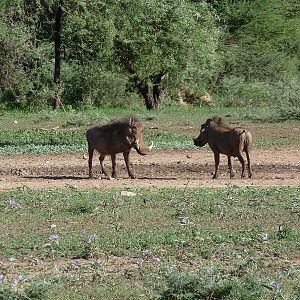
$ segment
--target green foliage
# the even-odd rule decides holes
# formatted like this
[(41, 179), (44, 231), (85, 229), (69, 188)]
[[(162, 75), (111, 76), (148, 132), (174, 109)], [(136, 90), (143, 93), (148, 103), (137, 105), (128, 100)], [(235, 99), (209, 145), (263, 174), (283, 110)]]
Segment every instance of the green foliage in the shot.
[(9, 285), (11, 284), (6, 284), (0, 283), (0, 300), (41, 300), (46, 299), (46, 294), (48, 290), (49, 286), (44, 282), (32, 280), (29, 282), (23, 283), (19, 282)]
[(189, 273), (178, 273), (173, 271), (166, 275), (164, 279), (166, 281), (164, 291), (160, 293), (158, 298), (162, 300), (189, 299), (211, 299), (215, 300), (222, 299), (229, 299), (240, 300), (245, 299), (252, 300), (265, 299), (266, 293), (264, 293), (262, 285), (258, 278), (248, 275), (241, 277), (234, 277), (229, 274), (222, 274), (216, 270), (199, 270), (197, 274)]
[(227, 105), (246, 105), (252, 106), (273, 105), (282, 114), (282, 119), (292, 118), (299, 118), (299, 93), (300, 42), (300, 20), (299, 16), (300, 8), (298, 1), (290, 0), (273, 0), (269, 1), (220, 1), (216, 6), (228, 30), (223, 49), (224, 57), (224, 69), (220, 79), (221, 85), (217, 92), (219, 100)]
[[(62, 68), (62, 94), (65, 104), (75, 105), (82, 102), (84, 106), (124, 106), (136, 99), (137, 84), (151, 82), (154, 76), (163, 73), (168, 73), (168, 78), (165, 84), (172, 88), (181, 85), (200, 93), (205, 90), (211, 75), (217, 67), (218, 56), (217, 51), (219, 41), (220, 31), (216, 26), (214, 13), (206, 3), (194, 4), (189, 1), (174, 1), (167, 3), (155, 0), (151, 1), (122, 1), (117, 3), (108, 1), (70, 1), (64, 1), (64, 8), (62, 34), (63, 61)], [(3, 26), (1, 39), (7, 44), (13, 28), (17, 41), (1, 55), (0, 59), (11, 64), (3, 69), (4, 74), (10, 73), (10, 88), (5, 81), (2, 85), (2, 102), (6, 103), (5, 99), (19, 97), (21, 104), (45, 107), (49, 104), (55, 93), (53, 81), (53, 27), (56, 8), (56, 2), (28, 1), (23, 5), (14, 6), (12, 2), (6, 1), (0, 9)], [(11, 26), (11, 19), (5, 15), (8, 11), (14, 15), (13, 26)], [(22, 31), (17, 35), (17, 29)]]
[[(62, 37), (61, 93), (64, 104), (81, 107), (141, 107), (139, 85), (154, 86), (157, 76), (166, 75), (161, 84), (168, 91), (168, 101), (172, 106), (178, 99), (178, 88), (182, 88), (197, 99), (208, 92), (220, 104), (236, 106), (264, 106), (274, 104), (282, 119), (299, 118), (299, 97), (300, 5), (296, 0), (244, 1), (182, 1), (176, 0), (164, 2), (156, 0), (89, 1), (85, 0), (78, 1), (70, 0), (63, 2)], [(47, 107), (52, 104), (56, 91), (53, 82), (54, 60), (54, 26), (57, 1), (19, 1), (2, 0), (0, 6), (0, 101), (0, 107), (20, 106), (39, 107)]]

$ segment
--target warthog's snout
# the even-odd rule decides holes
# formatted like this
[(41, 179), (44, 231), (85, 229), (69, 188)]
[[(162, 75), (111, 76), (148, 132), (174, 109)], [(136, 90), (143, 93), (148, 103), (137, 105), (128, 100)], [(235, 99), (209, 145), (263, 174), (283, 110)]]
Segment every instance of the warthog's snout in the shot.
[(136, 139), (132, 146), (140, 155), (146, 155), (152, 150), (153, 146), (153, 140), (150, 146), (149, 147), (144, 144), (144, 143), (139, 140), (141, 139)]
[(194, 145), (200, 147), (204, 146), (206, 143), (201, 140), (200, 137), (197, 138), (192, 141), (194, 141)]
[(192, 141), (194, 141), (194, 145), (197, 146), (199, 146), (199, 142), (197, 138)]

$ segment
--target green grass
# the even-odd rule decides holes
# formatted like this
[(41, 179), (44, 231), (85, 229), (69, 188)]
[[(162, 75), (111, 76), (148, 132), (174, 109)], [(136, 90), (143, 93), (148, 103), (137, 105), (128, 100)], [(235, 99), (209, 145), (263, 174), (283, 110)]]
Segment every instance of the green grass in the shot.
[[(39, 284), (45, 289), (44, 296), (50, 299), (62, 299), (61, 290), (71, 299), (139, 299), (154, 297), (162, 297), (170, 292), (175, 293), (180, 281), (185, 280), (200, 283), (196, 270), (200, 271), (206, 283), (212, 279), (211, 275), (212, 267), (216, 276), (210, 286), (206, 284), (194, 287), (207, 294), (220, 289), (223, 285), (227, 286), (227, 292), (241, 294), (244, 286), (248, 292), (244, 298), (235, 296), (229, 299), (251, 299), (249, 295), (260, 288), (260, 293), (252, 299), (272, 299), (276, 291), (271, 288), (273, 281), (279, 282), (283, 289), (280, 293), (287, 299), (298, 299), (286, 297), (295, 293), (299, 282), (300, 212), (300, 188), (259, 188), (191, 189), (182, 190), (174, 189), (150, 190), (139, 189), (133, 190), (136, 196), (121, 196), (120, 190), (46, 190), (40, 191), (21, 189), (2, 193), (0, 197), (0, 217), (1, 221), (0, 244), (0, 261), (7, 262), (5, 268), (0, 266), (0, 273), (8, 274), (0, 288), (0, 300), (1, 290), (5, 285), (7, 295), (11, 289), (36, 289), (41, 292)], [(39, 271), (34, 271), (32, 260), (38, 260), (52, 262), (59, 261), (65, 266), (55, 273), (52, 264), (45, 266), (41, 265)], [(10, 285), (11, 280), (20, 272), (26, 275), (27, 281), (14, 287)], [(7, 260), (14, 256), (21, 267), (12, 266)], [(105, 264), (105, 258), (110, 259), (115, 258), (120, 264)], [(60, 237), (57, 241), (48, 240), (54, 233)], [(77, 266), (72, 262), (76, 259), (80, 259), (81, 265)], [(98, 257), (102, 259), (100, 265), (94, 264)], [(249, 282), (249, 275), (254, 281), (253, 286)], [(183, 284), (184, 294), (188, 287)], [(182, 222), (184, 216), (188, 222)], [(228, 288), (228, 282), (233, 282)]]
[[(300, 140), (297, 137), (297, 131), (293, 135), (293, 130), (299, 125), (298, 121), (285, 123), (286, 131), (281, 130), (281, 123), (263, 123), (254, 119), (255, 110), (251, 111), (241, 108), (237, 109), (229, 108), (208, 108), (175, 107), (152, 111), (137, 110), (132, 112), (114, 109), (101, 111), (99, 110), (77, 111), (73, 110), (65, 112), (44, 111), (38, 112), (4, 112), (0, 117), (0, 155), (11, 154), (44, 153), (79, 152), (86, 152), (86, 146), (85, 132), (87, 128), (97, 124), (104, 124), (111, 120), (133, 113), (139, 117), (145, 125), (145, 142), (149, 144), (153, 141), (156, 149), (162, 149), (171, 148), (175, 149), (194, 148), (192, 139), (198, 135), (200, 123), (205, 121), (207, 117), (214, 115), (222, 115), (228, 123), (243, 124), (244, 126), (251, 127), (260, 125), (270, 129), (263, 132), (265, 133), (254, 132), (254, 146), (261, 147), (292, 145), (299, 144)], [(279, 132), (277, 134), (270, 136), (270, 132)], [(285, 137), (286, 132), (291, 132)]]

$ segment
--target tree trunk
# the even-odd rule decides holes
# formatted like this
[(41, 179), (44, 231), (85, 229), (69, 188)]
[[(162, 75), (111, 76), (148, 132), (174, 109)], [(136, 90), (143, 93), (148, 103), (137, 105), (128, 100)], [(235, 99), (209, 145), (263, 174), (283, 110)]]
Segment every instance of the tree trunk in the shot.
[(61, 75), (61, 30), (62, 8), (62, 0), (58, 0), (57, 3), (57, 7), (55, 19), (54, 40), (55, 38), (55, 61), (54, 78), (54, 82), (56, 86), (56, 92), (54, 104), (54, 109), (56, 110), (60, 109), (62, 105), (61, 96), (61, 86), (60, 88), (61, 79), (60, 81)]
[(151, 94), (149, 90), (149, 86), (147, 84), (139, 83), (138, 85), (138, 89), (139, 91), (142, 95), (144, 97), (146, 108), (150, 110), (150, 109), (154, 109), (157, 108), (158, 104), (154, 99), (152, 94)]
[(153, 92), (152, 90), (153, 95), (153, 99), (156, 106), (157, 108), (158, 106), (160, 101), (164, 93), (164, 89), (162, 88), (161, 87), (161, 82), (165, 75), (165, 72), (161, 72), (161, 73), (154, 76), (153, 76), (152, 80), (153, 82)]
[(151, 89), (148, 84), (143, 83), (139, 82), (137, 85), (139, 91), (142, 95), (145, 100), (145, 104), (147, 109), (156, 109), (159, 105), (161, 98), (164, 94), (164, 90), (160, 85), (162, 80), (165, 75), (165, 73), (161, 73), (151, 77), (152, 87), (152, 91), (151, 93)]

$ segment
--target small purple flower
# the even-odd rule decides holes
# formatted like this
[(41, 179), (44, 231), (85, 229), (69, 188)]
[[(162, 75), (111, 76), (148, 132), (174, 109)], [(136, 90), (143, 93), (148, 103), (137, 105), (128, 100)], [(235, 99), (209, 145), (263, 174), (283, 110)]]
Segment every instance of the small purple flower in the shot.
[(5, 275), (4, 274), (0, 274), (0, 282), (3, 282), (5, 278)]
[(268, 239), (268, 233), (264, 232), (262, 235), (262, 239), (263, 241), (267, 241)]
[(137, 264), (140, 266), (143, 264), (144, 260), (142, 257), (138, 257), (137, 260)]
[(80, 262), (81, 264), (80, 259), (75, 259), (74, 262), (75, 265), (80, 266)]
[(154, 256), (156, 257), (153, 257), (154, 262), (159, 263), (161, 262), (161, 260), (159, 256)]
[(275, 291), (281, 292), (282, 290), (282, 289), (281, 285), (277, 282), (274, 281), (271, 286), (273, 286), (271, 287), (277, 290)]
[(11, 263), (12, 262), (16, 261), (16, 257), (12, 256), (13, 257), (9, 257), (8, 259)]
[(9, 206), (14, 207), (12, 206), (17, 206), (17, 204), (16, 200), (12, 199), (11, 200), (10, 198), (8, 202)]
[(58, 241), (59, 239), (59, 238), (58, 234), (52, 234), (49, 238), (50, 241)]
[(89, 243), (95, 240), (95, 236), (93, 234), (89, 234), (88, 237), (88, 241)]
[(182, 217), (178, 218), (180, 219), (180, 224), (183, 225), (187, 225), (189, 222), (189, 218), (187, 217)]
[(142, 252), (143, 255), (145, 256), (149, 254), (149, 250), (147, 249), (143, 249)]
[(60, 262), (55, 262), (54, 261), (53, 266), (56, 270), (59, 270), (59, 266), (60, 268), (59, 263)]
[(25, 276), (21, 274), (19, 275), (14, 279), (13, 278), (12, 284), (16, 284), (24, 281), (25, 280)]

